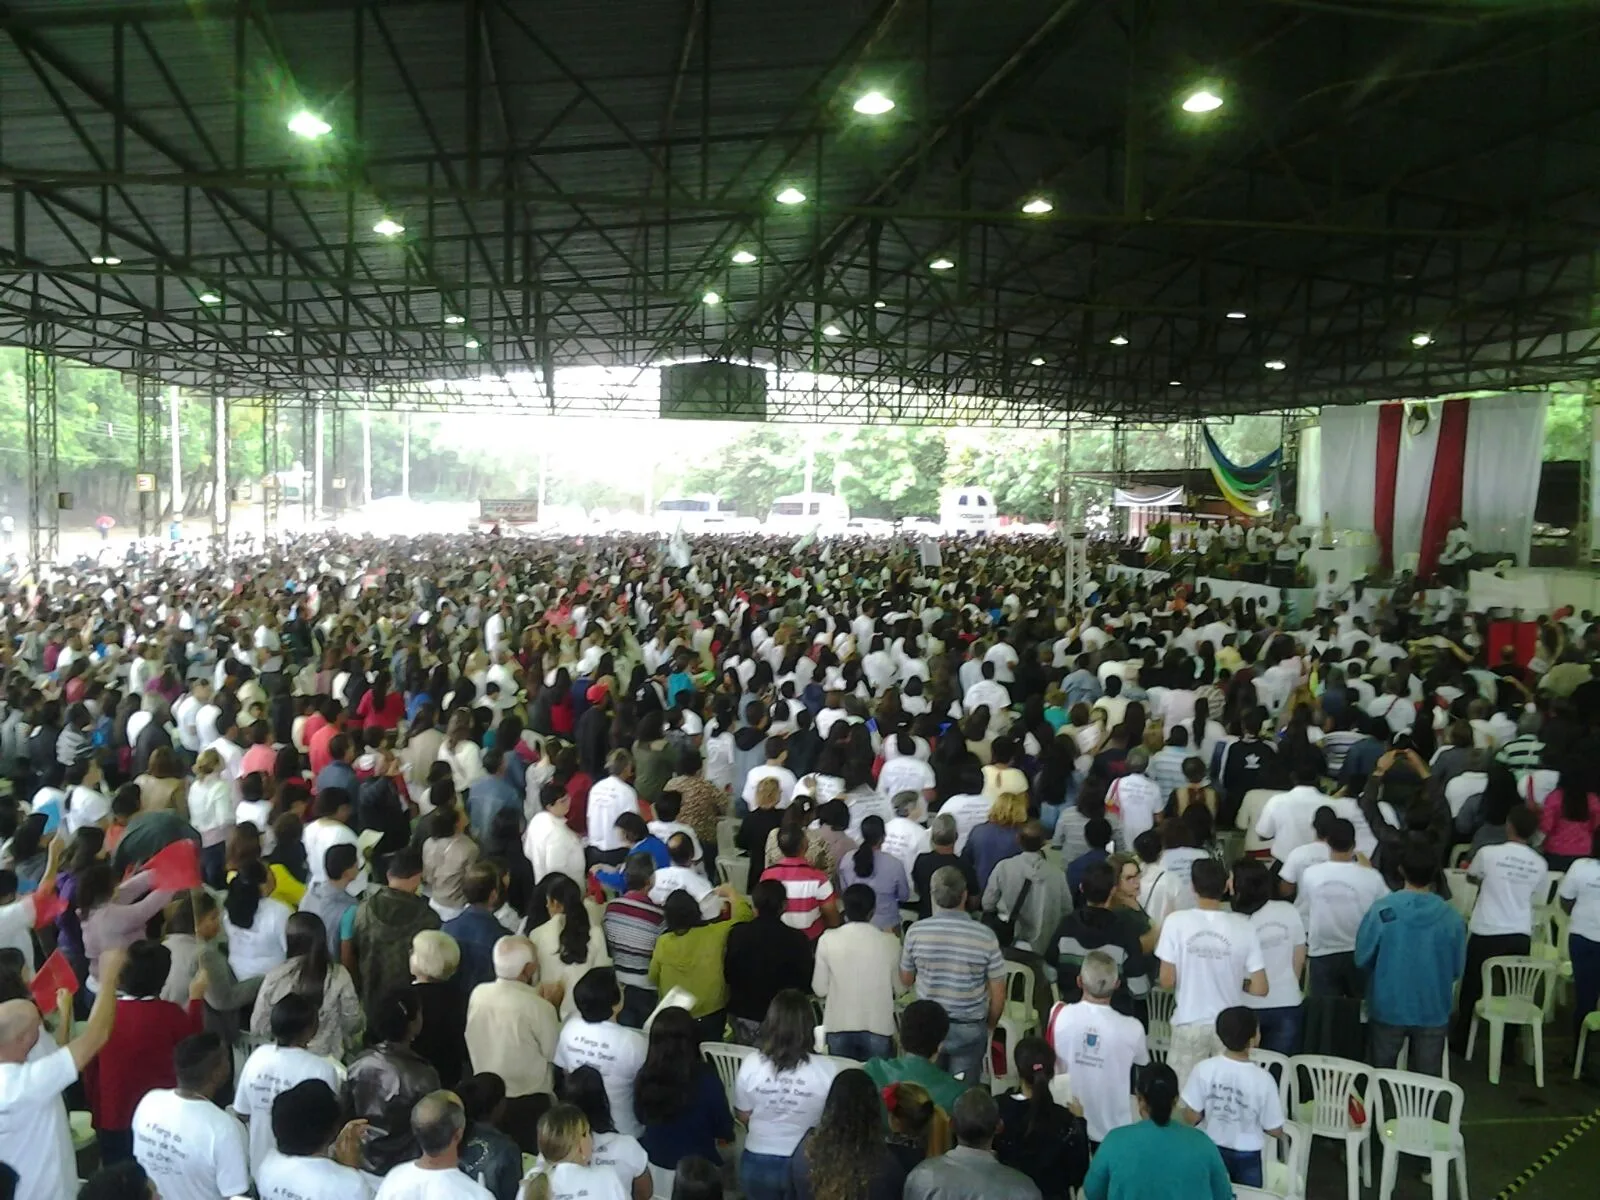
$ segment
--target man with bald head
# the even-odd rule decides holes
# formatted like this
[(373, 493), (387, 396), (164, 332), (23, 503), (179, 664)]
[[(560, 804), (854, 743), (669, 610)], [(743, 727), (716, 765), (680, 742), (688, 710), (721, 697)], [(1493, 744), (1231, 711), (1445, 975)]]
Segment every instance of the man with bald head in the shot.
[(117, 984), (126, 955), (124, 950), (107, 950), (99, 960), (100, 989), (82, 1033), (62, 1047), (29, 1059), (40, 1039), (41, 1014), (31, 1001), (18, 999), (0, 1003), (0, 1161), (8, 1164), (18, 1173), (17, 1200), (50, 1200), (74, 1194), (77, 1178), (66, 1109), (61, 1094), (104, 1047), (112, 1032), (116, 1008)]
[(430, 1093), (418, 1100), (412, 1111), (411, 1128), (422, 1153), (417, 1160), (394, 1167), (385, 1177), (375, 1200), (493, 1200), (491, 1192), (458, 1170), (459, 1149), (466, 1123), (462, 1102), (454, 1093), (442, 1090)]

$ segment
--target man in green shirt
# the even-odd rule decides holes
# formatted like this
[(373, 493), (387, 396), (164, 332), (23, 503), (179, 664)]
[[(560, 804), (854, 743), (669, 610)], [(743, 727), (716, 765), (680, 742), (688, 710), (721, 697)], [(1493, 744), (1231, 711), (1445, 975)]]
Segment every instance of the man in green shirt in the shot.
[(970, 1087), (938, 1067), (935, 1062), (949, 1029), (949, 1018), (940, 1004), (930, 1000), (917, 1000), (907, 1007), (902, 1014), (900, 1024), (900, 1041), (903, 1054), (894, 1058), (874, 1058), (865, 1063), (864, 1070), (880, 1088), (898, 1082), (916, 1083), (928, 1091), (935, 1104), (947, 1114), (951, 1112), (957, 1098)]

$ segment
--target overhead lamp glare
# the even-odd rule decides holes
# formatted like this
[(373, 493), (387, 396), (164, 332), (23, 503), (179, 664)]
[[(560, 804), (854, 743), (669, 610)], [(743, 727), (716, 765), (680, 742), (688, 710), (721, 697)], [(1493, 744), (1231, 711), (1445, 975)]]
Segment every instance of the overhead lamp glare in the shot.
[(1244, 320), (1247, 316), (1246, 312), (1239, 310), (1232, 310), (1226, 313), (1227, 319), (1234, 320)]
[(803, 203), (807, 198), (805, 194), (796, 187), (790, 186), (777, 193), (775, 198), (778, 203), (786, 205), (797, 205)]
[(476, 338), (469, 338), (464, 342), (466, 349), (479, 349), (480, 343)]
[(1042, 215), (1053, 211), (1053, 203), (1044, 197), (1036, 196), (1025, 202), (1020, 210), (1027, 215)]
[(721, 304), (722, 298), (720, 294), (714, 290), (707, 290), (703, 295), (702, 300), (705, 305), (714, 307)]
[(1045, 365), (1046, 359), (1042, 356), (1036, 355), (1029, 359), (1031, 366), (1038, 367)]
[(865, 115), (874, 116), (886, 114), (895, 108), (895, 102), (881, 92), (874, 90), (864, 94), (854, 102), (853, 107), (856, 112)]
[(1129, 344), (1129, 339), (1124, 335), (1119, 333), (1113, 336), (1110, 340), (1110, 344), (1116, 346), (1125, 346)]
[(1178, 387), (1182, 386), (1182, 380), (1173, 379), (1169, 381), (1169, 386), (1174, 387)]
[(935, 271), (944, 271), (952, 269), (955, 265), (953, 260), (945, 256), (940, 256), (929, 262), (929, 268)]
[(831, 323), (824, 326), (822, 331), (825, 336), (836, 338), (842, 336), (843, 330), (836, 324)]
[(457, 326), (464, 324), (466, 319), (465, 317), (459, 314), (452, 313), (444, 316), (443, 320), (446, 325)]
[(405, 226), (389, 217), (385, 216), (376, 222), (373, 226), (373, 232), (385, 237), (395, 237), (405, 232)]
[(1202, 114), (1209, 113), (1221, 108), (1224, 102), (1215, 92), (1205, 88), (1201, 88), (1189, 94), (1182, 102), (1182, 108), (1187, 112), (1194, 114)]
[(757, 256), (753, 253), (744, 249), (739, 249), (733, 253), (731, 260), (734, 264), (741, 265), (748, 265), (757, 262)]
[(293, 115), (286, 124), (289, 131), (302, 138), (309, 140), (317, 139), (331, 132), (331, 125), (317, 115), (307, 110), (301, 110)]
[(873, 307), (880, 310), (884, 309), (888, 306), (884, 300), (879, 299), (873, 302)]
[(214, 292), (207, 291), (201, 293), (198, 298), (203, 304), (212, 305), (220, 304), (222, 300), (221, 296)]
[(273, 327), (267, 331), (269, 336), (274, 337), (287, 337), (290, 331), (282, 327)]
[(1264, 362), (1264, 367), (1269, 370), (1276, 371), (1282, 371), (1287, 369), (1287, 365), (1285, 361), (1280, 359), (1271, 359)]
[(1430, 334), (1424, 332), (1420, 332), (1412, 336), (1411, 343), (1414, 347), (1423, 348), (1431, 344), (1433, 340)]

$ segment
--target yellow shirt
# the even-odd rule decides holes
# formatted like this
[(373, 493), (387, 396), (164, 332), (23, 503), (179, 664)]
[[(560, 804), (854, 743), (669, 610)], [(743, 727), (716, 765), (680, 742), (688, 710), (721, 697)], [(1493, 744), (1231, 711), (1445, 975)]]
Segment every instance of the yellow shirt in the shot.
[(747, 898), (737, 897), (731, 918), (701, 925), (682, 933), (662, 932), (655, 943), (648, 975), (663, 996), (673, 987), (681, 987), (696, 998), (690, 1013), (696, 1017), (703, 1017), (727, 1008), (728, 994), (724, 963), (728, 938), (734, 925), (753, 919), (754, 911)]

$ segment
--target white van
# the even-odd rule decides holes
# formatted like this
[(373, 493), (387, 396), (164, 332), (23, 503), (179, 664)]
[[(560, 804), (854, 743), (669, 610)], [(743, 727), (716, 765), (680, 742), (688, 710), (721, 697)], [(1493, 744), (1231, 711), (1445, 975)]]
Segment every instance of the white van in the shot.
[(681, 526), (685, 531), (714, 530), (723, 527), (737, 515), (737, 505), (714, 494), (703, 493), (664, 499), (656, 505), (655, 514), (657, 528), (666, 532), (672, 532)]
[(998, 526), (998, 512), (992, 492), (986, 488), (970, 486), (943, 490), (941, 494), (940, 523), (944, 533), (951, 535), (967, 533), (992, 533)]
[(850, 520), (850, 510), (842, 497), (833, 494), (810, 492), (776, 497), (765, 520), (768, 532), (787, 532), (806, 533), (817, 527), (824, 534), (841, 532)]

